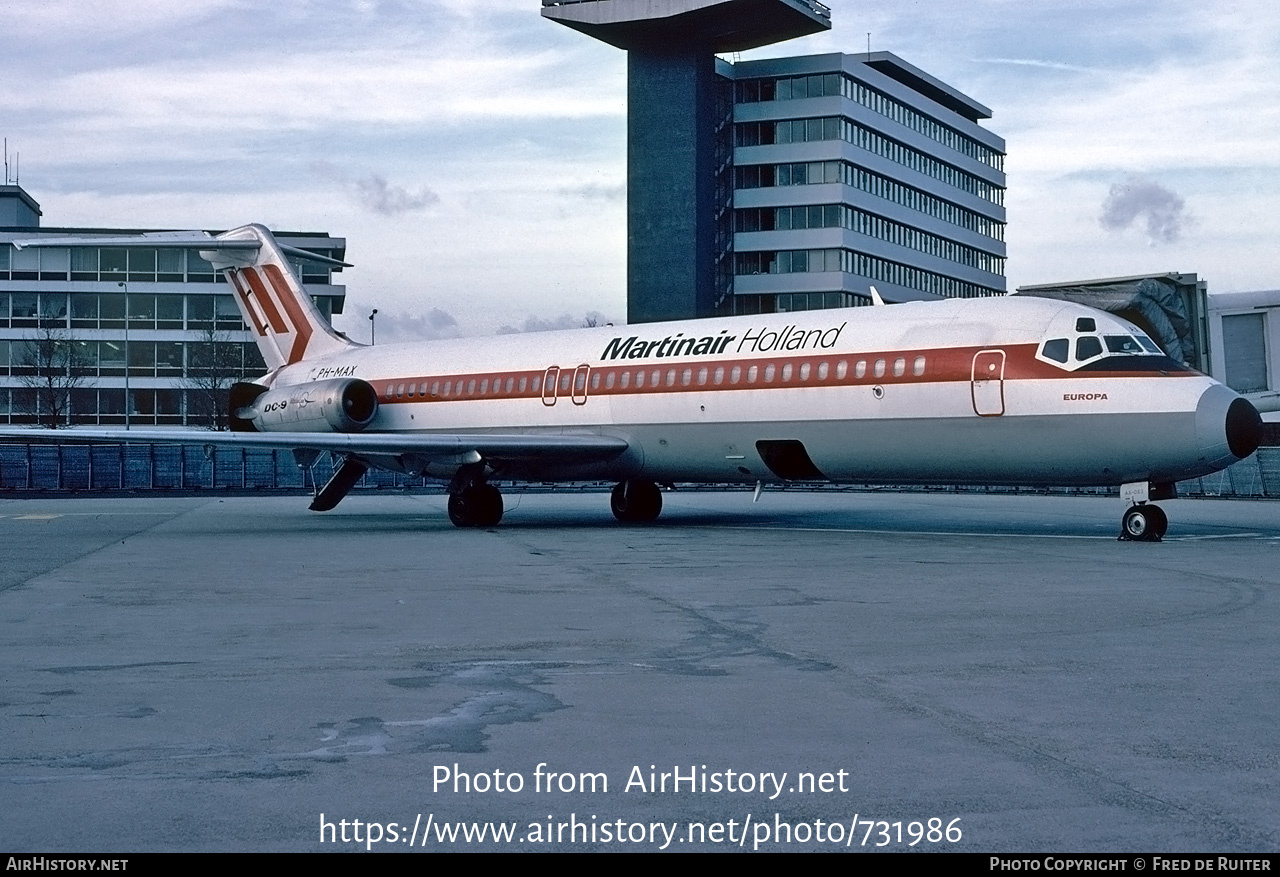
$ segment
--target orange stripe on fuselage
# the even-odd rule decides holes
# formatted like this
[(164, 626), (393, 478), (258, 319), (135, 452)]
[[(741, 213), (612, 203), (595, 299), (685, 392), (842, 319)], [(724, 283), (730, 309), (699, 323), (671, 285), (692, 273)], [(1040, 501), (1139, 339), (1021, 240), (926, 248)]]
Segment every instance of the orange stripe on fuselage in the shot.
[(296, 299), (279, 267), (272, 264), (263, 265), (266, 275), (294, 326), (296, 337), (288, 359), (289, 364), (300, 361), (304, 356), (313, 330), (301, 305)]

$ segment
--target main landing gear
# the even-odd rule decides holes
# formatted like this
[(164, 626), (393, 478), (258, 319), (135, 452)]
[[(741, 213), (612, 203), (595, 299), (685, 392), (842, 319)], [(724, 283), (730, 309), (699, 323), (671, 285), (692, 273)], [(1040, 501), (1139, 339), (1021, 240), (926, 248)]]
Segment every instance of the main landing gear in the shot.
[(662, 509), (662, 497), (658, 487), (653, 481), (627, 480), (619, 483), (613, 490), (611, 496), (611, 510), (618, 520), (625, 523), (647, 523), (657, 519)]
[(497, 488), (487, 483), (473, 483), (450, 495), (448, 502), (448, 512), (451, 522), (457, 527), (489, 527), (497, 525), (501, 519), (504, 511), (501, 494)]
[(1135, 541), (1160, 542), (1168, 529), (1168, 518), (1163, 510), (1148, 500), (1176, 498), (1176, 490), (1173, 484), (1151, 484), (1144, 482), (1133, 483), (1121, 486), (1121, 497), (1133, 504), (1122, 515), (1120, 541)]

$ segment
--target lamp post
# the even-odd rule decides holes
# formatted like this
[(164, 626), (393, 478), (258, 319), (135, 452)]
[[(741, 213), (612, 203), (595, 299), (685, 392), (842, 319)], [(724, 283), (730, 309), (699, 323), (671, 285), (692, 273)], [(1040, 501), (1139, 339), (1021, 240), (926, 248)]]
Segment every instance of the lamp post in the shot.
[(376, 345), (376, 325), (375, 318), (378, 312), (376, 308), (369, 314), (368, 318), (371, 324), (371, 346)]
[(130, 412), (129, 357), (129, 337), (128, 326), (129, 320), (128, 289), (126, 281), (118, 281), (117, 285), (124, 289), (124, 357), (125, 361), (124, 378), (124, 390), (125, 394), (124, 405), (125, 429), (130, 430)]

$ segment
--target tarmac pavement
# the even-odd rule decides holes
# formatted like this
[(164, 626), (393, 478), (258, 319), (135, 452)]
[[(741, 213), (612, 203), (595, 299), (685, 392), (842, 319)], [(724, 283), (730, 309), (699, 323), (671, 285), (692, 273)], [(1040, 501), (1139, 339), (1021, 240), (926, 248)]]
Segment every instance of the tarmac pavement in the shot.
[[(1101, 498), (904, 493), (735, 493), (669, 493), (658, 525), (617, 525), (603, 493), (507, 495), (508, 514), (496, 529), (455, 530), (439, 495), (352, 496), (331, 514), (308, 513), (305, 498), (0, 499), (0, 850), (45, 852), (425, 850), (812, 850), (873, 848), (1029, 852), (1274, 852), (1280, 844), (1280, 753), (1277, 747), (1280, 503), (1183, 500), (1162, 504), (1173, 522), (1163, 544), (1118, 543), (1119, 500)], [(462, 839), (485, 825), (484, 842)]]

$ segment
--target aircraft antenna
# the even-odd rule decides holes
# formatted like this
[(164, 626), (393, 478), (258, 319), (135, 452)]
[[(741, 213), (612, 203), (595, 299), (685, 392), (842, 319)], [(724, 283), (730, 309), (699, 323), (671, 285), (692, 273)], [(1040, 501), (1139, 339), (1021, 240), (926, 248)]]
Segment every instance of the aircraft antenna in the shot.
[(9, 167), (7, 149), (7, 137), (3, 140), (4, 164), (4, 185), (9, 185)]
[(867, 32), (867, 58), (869, 62), (871, 53), (871, 32)]

